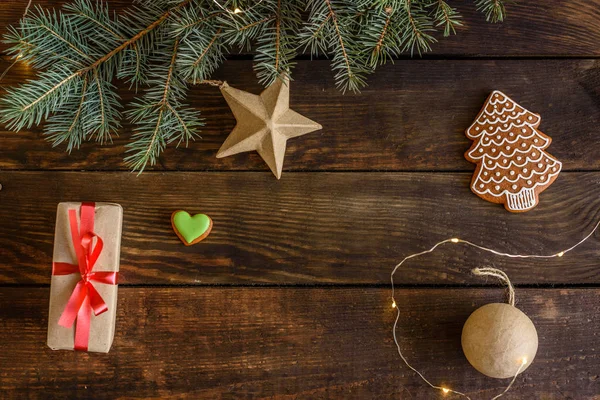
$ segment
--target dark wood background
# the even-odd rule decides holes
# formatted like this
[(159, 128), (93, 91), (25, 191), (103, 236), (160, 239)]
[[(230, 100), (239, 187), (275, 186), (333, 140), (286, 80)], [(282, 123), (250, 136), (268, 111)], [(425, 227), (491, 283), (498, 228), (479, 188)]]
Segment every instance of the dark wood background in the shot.
[[(554, 1), (530, 0), (508, 5), (508, 20), (503, 24), (487, 24), (470, 1), (453, 1), (466, 17), (457, 37), (442, 39), (425, 58), (401, 59), (378, 70), (360, 96), (336, 92), (327, 61), (298, 61), (291, 97), (292, 108), (322, 124), (325, 129), (290, 141), (282, 181), (277, 181), (256, 154), (243, 154), (219, 160), (214, 155), (236, 121), (216, 88), (193, 88), (190, 100), (207, 117), (203, 137), (185, 149), (168, 149), (157, 166), (139, 177), (128, 172), (122, 162), (124, 147), (132, 132), (127, 123), (113, 145), (99, 147), (91, 143), (70, 155), (45, 143), (40, 127), (14, 134), (0, 126), (0, 398), (307, 398), (352, 398), (437, 399), (440, 394), (427, 388), (399, 359), (391, 335), (394, 311), (390, 306), (389, 272), (405, 255), (425, 249), (441, 239), (457, 236), (510, 252), (553, 253), (578, 241), (590, 231), (600, 216), (600, 1), (578, 0)], [(471, 277), (470, 268), (489, 264), (505, 270), (517, 286), (518, 306), (535, 322), (541, 343), (534, 364), (518, 378), (507, 399), (600, 399), (600, 276), (598, 235), (566, 257), (548, 261), (506, 260), (454, 245), (408, 264), (397, 275), (402, 324), (398, 331), (406, 356), (433, 381), (468, 393), (474, 399), (489, 399), (504, 389), (508, 381), (483, 377), (469, 366), (460, 349), (460, 332), (465, 319), (477, 306), (503, 300), (503, 291), (494, 282)], [(57, 202), (69, 200), (115, 201), (123, 205), (125, 214), (116, 338), (109, 355), (49, 350), (45, 345), (54, 220)], [(462, 157), (470, 142), (463, 133), (492, 89), (501, 89), (527, 108), (542, 115), (541, 129), (554, 139), (549, 151), (564, 163), (564, 171), (532, 212), (516, 215), (474, 196), (468, 188), (474, 166)], [(169, 214), (176, 209), (208, 213), (215, 221), (213, 233), (203, 244), (185, 248), (171, 231)], [(260, 92), (248, 55), (227, 62), (216, 75), (237, 88)], [(0, 4), (0, 32), (19, 19), (27, 1), (3, 0)], [(33, 76), (35, 72), (19, 64), (0, 83), (11, 87)], [(33, 3), (58, 7), (62, 1), (40, 0)], [(130, 1), (109, 1), (119, 11)], [(4, 57), (0, 63), (2, 71), (10, 62)], [(123, 90), (125, 101), (133, 95)]]

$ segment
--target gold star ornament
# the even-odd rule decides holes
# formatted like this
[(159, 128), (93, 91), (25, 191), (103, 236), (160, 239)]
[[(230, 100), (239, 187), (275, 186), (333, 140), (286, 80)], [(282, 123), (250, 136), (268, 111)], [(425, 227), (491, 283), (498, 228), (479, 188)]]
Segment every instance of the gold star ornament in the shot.
[(296, 137), (321, 129), (321, 125), (297, 113), (289, 108), (289, 78), (278, 79), (278, 80), (263, 91), (260, 95), (256, 95), (230, 87), (225, 82), (221, 87), (221, 91), (232, 111), (237, 122), (235, 127), (223, 144), (217, 154), (217, 159), (244, 152), (256, 150), (279, 180), (282, 172), (287, 140)]

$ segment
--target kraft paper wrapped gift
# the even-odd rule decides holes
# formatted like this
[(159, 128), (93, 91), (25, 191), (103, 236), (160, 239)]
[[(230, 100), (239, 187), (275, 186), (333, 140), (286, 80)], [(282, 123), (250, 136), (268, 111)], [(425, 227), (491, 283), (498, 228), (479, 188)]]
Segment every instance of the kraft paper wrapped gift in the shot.
[(57, 211), (49, 311), (47, 345), (54, 350), (58, 349), (97, 352), (108, 352), (113, 341), (116, 318), (117, 294), (117, 276), (119, 268), (123, 211), (120, 205), (112, 203), (91, 203), (65, 202), (59, 204)]

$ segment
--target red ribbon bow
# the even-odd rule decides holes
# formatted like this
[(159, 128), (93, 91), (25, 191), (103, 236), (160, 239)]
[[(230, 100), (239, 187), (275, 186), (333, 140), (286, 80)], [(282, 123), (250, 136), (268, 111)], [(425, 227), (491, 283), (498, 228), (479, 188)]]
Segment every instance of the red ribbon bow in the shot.
[[(58, 262), (53, 263), (53, 275), (67, 275), (80, 272), (81, 279), (76, 285), (68, 302), (58, 322), (63, 327), (71, 328), (76, 320), (74, 350), (87, 351), (88, 347), (91, 317), (91, 311), (97, 316), (109, 310), (105, 302), (92, 283), (94, 281), (102, 283), (116, 285), (118, 272), (91, 272), (103, 249), (103, 240), (94, 232), (95, 203), (81, 203), (81, 221), (78, 229), (77, 222), (77, 210), (69, 209), (69, 217), (71, 236), (77, 259), (78, 265)], [(93, 246), (93, 238), (96, 238), (96, 244)]]

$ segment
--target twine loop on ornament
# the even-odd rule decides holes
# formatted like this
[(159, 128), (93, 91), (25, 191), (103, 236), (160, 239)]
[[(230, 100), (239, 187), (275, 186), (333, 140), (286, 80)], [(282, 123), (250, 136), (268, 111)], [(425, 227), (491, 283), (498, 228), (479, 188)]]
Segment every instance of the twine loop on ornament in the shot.
[[(598, 221), (590, 233), (578, 242), (570, 247), (561, 251), (547, 255), (525, 254), (512, 254), (495, 250), (458, 238), (454, 238), (446, 239), (437, 243), (427, 250), (407, 256), (399, 263), (395, 267), (392, 271), (390, 276), (392, 293), (392, 308), (396, 309), (397, 313), (393, 326), (393, 338), (396, 345), (398, 354), (406, 366), (420, 377), (429, 386), (446, 394), (452, 393), (463, 397), (468, 400), (472, 400), (467, 394), (442, 386), (436, 385), (431, 382), (418, 370), (409, 363), (402, 352), (396, 332), (400, 318), (400, 310), (395, 299), (394, 275), (405, 262), (411, 259), (433, 252), (440, 246), (447, 243), (456, 244), (463, 244), (501, 257), (516, 258), (549, 259), (563, 256), (576, 248), (593, 236), (600, 226), (600, 221)], [(492, 276), (497, 278), (503, 282), (508, 288), (508, 303), (514, 307), (515, 301), (515, 290), (506, 273), (498, 269), (489, 267), (484, 267), (480, 268), (476, 268), (471, 271), (474, 275), (483, 276)], [(490, 400), (496, 400), (506, 394), (513, 385), (518, 375), (525, 367), (529, 361), (527, 358), (523, 357), (517, 370), (510, 383), (502, 392)]]
[(515, 290), (506, 273), (501, 270), (495, 268), (489, 267), (482, 268), (476, 268), (471, 271), (474, 275), (483, 276), (492, 276), (497, 278), (503, 283), (507, 285), (508, 299), (508, 304), (514, 307), (515, 305)]

